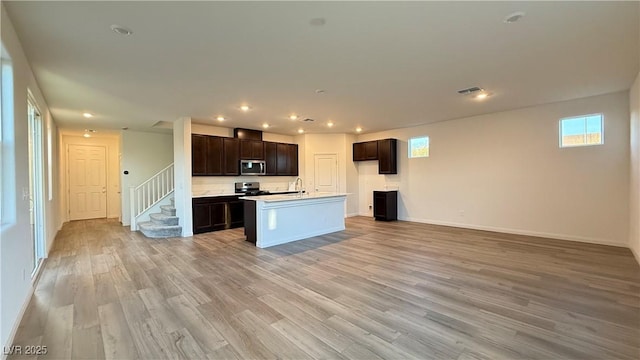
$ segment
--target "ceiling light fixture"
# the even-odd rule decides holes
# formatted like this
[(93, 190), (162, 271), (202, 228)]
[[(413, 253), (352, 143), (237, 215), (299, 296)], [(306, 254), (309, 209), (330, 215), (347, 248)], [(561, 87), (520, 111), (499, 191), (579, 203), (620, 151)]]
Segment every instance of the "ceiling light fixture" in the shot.
[(361, 127), (357, 127), (355, 130), (357, 131), (355, 132), (359, 132), (358, 133), (362, 131), (362, 128)]
[(120, 35), (125, 36), (129, 36), (133, 34), (133, 31), (125, 27), (118, 25), (115, 24), (110, 26), (111, 30)]
[(292, 120), (297, 120), (298, 118), (299, 117), (295, 114), (293, 114), (289, 116), (289, 119)]
[(91, 137), (91, 135), (87, 133), (84, 133), (83, 137), (87, 138)]
[(216, 120), (221, 121), (225, 121), (225, 118), (222, 116), (217, 116)]
[(482, 92), (475, 96), (475, 99), (480, 100), (486, 99), (489, 95), (488, 93), (484, 92)]
[(266, 129), (267, 127), (268, 129), (270, 125), (267, 123), (265, 123), (261, 126)]
[(304, 130), (302, 129), (298, 129), (297, 133), (298, 132), (300, 134), (304, 133)]
[(329, 127), (333, 127), (334, 125), (334, 123), (330, 121), (330, 122), (327, 123), (328, 128)]
[(246, 105), (241, 105), (240, 108), (242, 111), (248, 112), (246, 111), (250, 110), (250, 107), (249, 106), (245, 104)]
[(83, 117), (88, 118), (92, 118), (93, 116), (94, 115), (88, 112), (84, 112), (83, 115)]
[(517, 11), (506, 16), (503, 20), (503, 22), (509, 24), (517, 22), (522, 19), (525, 15), (525, 13), (521, 11)]

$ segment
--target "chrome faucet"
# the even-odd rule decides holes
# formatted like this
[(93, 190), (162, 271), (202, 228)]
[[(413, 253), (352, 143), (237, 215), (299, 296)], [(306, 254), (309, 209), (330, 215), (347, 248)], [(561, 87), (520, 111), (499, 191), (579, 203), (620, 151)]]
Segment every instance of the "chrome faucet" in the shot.
[(302, 185), (302, 179), (299, 177), (297, 177), (295, 181), (295, 191), (297, 191), (300, 197), (301, 195), (302, 197), (302, 190), (303, 192)]

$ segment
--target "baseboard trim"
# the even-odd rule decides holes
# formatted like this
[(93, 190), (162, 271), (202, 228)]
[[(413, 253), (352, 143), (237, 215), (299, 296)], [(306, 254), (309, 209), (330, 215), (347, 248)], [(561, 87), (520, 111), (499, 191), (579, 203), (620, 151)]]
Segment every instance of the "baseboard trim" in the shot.
[(360, 216), (360, 214), (358, 213), (348, 213), (350, 214), (346, 214), (347, 219), (348, 218), (351, 217)]
[(628, 248), (627, 244), (618, 243), (610, 240), (577, 236), (562, 234), (539, 232), (526, 230), (507, 228), (488, 226), (459, 223), (427, 219), (423, 219), (407, 217), (399, 220), (401, 220), (438, 225), (440, 225), (477, 230), (488, 231), (511, 234), (531, 236), (561, 240), (587, 243)]

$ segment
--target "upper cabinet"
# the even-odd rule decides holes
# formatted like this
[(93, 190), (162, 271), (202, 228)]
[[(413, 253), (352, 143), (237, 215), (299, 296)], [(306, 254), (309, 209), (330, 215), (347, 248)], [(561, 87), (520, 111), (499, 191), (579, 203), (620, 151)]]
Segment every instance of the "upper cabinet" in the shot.
[(192, 176), (218, 176), (222, 175), (233, 176), (239, 175), (239, 163), (241, 159), (266, 161), (266, 175), (298, 176), (298, 145), (281, 143), (267, 142), (257, 140), (212, 136), (192, 134)]
[(247, 160), (265, 160), (264, 147), (264, 142), (260, 140), (256, 140), (240, 139), (240, 159)]
[(298, 176), (298, 145), (296, 144), (276, 143), (276, 175), (293, 176)]
[(379, 174), (397, 174), (397, 139), (384, 139), (377, 141), (377, 155), (379, 163)]
[(198, 135), (192, 134), (192, 175), (197, 176), (237, 175), (239, 175), (239, 159), (240, 145), (238, 139), (203, 135)]
[(397, 174), (397, 139), (384, 139), (355, 143), (353, 145), (353, 161), (379, 160), (379, 174)]

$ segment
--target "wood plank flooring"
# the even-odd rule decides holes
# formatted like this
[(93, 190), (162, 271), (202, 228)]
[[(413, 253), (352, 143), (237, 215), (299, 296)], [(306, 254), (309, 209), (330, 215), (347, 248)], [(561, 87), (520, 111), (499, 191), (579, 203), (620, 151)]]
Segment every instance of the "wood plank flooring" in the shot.
[(421, 359), (640, 359), (640, 268), (628, 249), (404, 222), (379, 223), (364, 217), (348, 218), (345, 231), (261, 250), (244, 241), (242, 228), (167, 240), (148, 239), (109, 220), (78, 221), (64, 224), (16, 335), (15, 346), (47, 345), (48, 353), (38, 358), (119, 359)]

